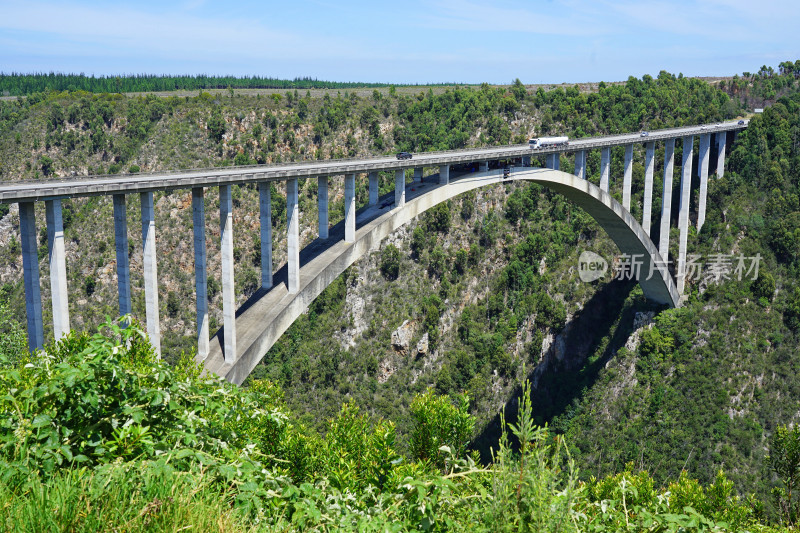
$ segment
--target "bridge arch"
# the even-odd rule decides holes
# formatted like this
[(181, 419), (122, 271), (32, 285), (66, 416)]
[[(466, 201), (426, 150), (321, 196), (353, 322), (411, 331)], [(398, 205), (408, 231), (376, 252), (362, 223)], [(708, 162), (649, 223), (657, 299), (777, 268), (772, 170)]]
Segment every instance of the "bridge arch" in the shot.
[[(310, 252), (301, 271), (300, 286), (296, 293), (288, 293), (285, 266), (275, 274), (275, 285), (268, 291), (259, 291), (237, 312), (236, 321), (238, 353), (226, 363), (223, 354), (224, 330), (220, 330), (211, 341), (209, 355), (202, 362), (206, 370), (217, 374), (236, 384), (241, 384), (278, 339), (307, 308), (314, 299), (348, 267), (378, 245), (387, 236), (435, 205), (472, 190), (506, 181), (500, 170), (473, 174), (453, 181), (445, 185), (436, 185), (429, 191), (407, 201), (403, 206), (391, 210), (358, 227), (354, 243), (337, 242), (315, 255)], [(631, 214), (606, 192), (584, 179), (556, 170), (536, 168), (525, 168), (514, 171), (509, 179), (538, 183), (562, 194), (592, 216), (600, 225), (623, 253), (642, 257), (640, 284), (646, 297), (659, 303), (677, 307), (679, 295), (674, 282), (666, 269), (657, 248)], [(647, 280), (651, 268), (651, 261), (655, 261), (654, 275)]]

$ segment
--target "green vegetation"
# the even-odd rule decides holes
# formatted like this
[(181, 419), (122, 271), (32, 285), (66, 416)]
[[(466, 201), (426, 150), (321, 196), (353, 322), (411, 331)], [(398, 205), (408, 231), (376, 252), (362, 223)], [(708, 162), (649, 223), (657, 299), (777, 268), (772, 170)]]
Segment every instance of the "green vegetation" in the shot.
[(107, 323), (102, 334), (73, 334), (31, 358), (17, 352), (15, 361), (0, 355), (0, 498), (3, 528), (19, 531), (67, 530), (166, 531), (184, 530), (221, 531), (349, 530), (356, 531), (604, 531), (660, 525), (662, 531), (679, 531), (682, 526), (715, 531), (764, 530), (749, 507), (739, 500), (723, 474), (707, 489), (685, 476), (667, 492), (655, 490), (647, 473), (631, 472), (582, 484), (561, 439), (551, 440), (547, 430), (534, 427), (526, 384), (519, 422), (505, 427), (494, 464), (481, 469), (464, 453), (472, 422), (464, 399), (459, 407), (428, 392), (415, 400), (414, 448), (406, 457), (396, 448), (394, 424), (369, 418), (349, 403), (328, 423), (325, 438), (295, 423), (283, 404), (281, 391), (270, 382), (256, 382), (245, 390), (199, 373), (187, 359), (172, 368), (157, 360), (136, 323), (125, 329)]
[(268, 77), (252, 76), (243, 77), (198, 75), (193, 76), (146, 75), (104, 76), (92, 76), (56, 73), (45, 74), (22, 74), (16, 73), (6, 74), (0, 73), (0, 94), (5, 93), (12, 96), (22, 96), (45, 91), (84, 91), (96, 93), (159, 92), (182, 90), (226, 89), (252, 89), (267, 88), (290, 89), (378, 87), (385, 87), (389, 84), (350, 82), (333, 82), (307, 78), (298, 78), (287, 80)]

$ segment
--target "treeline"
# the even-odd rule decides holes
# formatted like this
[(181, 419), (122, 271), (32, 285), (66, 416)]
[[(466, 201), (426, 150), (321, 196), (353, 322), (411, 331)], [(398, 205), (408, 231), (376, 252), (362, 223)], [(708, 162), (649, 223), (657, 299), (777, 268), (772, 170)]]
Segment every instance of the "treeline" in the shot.
[(389, 83), (342, 82), (326, 81), (308, 77), (298, 77), (291, 80), (257, 76), (246, 76), (242, 77), (228, 76), (186, 75), (180, 76), (143, 74), (115, 76), (89, 76), (82, 74), (66, 74), (50, 72), (45, 74), (0, 73), (0, 92), (12, 96), (22, 96), (45, 91), (85, 91), (95, 93), (151, 92), (160, 91), (223, 89), (231, 88), (236, 89), (344, 89), (360, 87), (387, 87)]

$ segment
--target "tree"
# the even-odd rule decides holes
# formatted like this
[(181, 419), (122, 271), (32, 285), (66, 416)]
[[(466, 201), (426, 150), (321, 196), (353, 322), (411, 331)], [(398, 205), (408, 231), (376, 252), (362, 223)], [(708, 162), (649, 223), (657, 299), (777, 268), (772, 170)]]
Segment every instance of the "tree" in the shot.
[(400, 262), (400, 252), (398, 248), (392, 244), (388, 244), (381, 252), (380, 270), (384, 277), (389, 280), (394, 280), (398, 277)]
[(430, 388), (425, 393), (415, 397), (411, 405), (411, 412), (413, 419), (413, 425), (410, 442), (411, 453), (414, 458), (423, 461), (429, 461), (443, 472), (447, 469), (449, 456), (458, 459), (464, 456), (474, 428), (474, 419), (469, 413), (469, 396), (459, 394), (458, 405), (454, 405), (447, 396), (436, 396)]
[(41, 167), (42, 172), (45, 176), (49, 176), (53, 169), (53, 163), (54, 163), (53, 159), (46, 155), (42, 155), (39, 160), (39, 163)]
[(772, 493), (781, 516), (782, 521), (789, 526), (794, 526), (800, 514), (800, 458), (800, 429), (796, 426), (792, 428), (785, 426), (779, 426), (775, 431), (770, 442), (770, 453), (766, 459), (769, 466), (778, 477), (782, 486), (774, 488)]

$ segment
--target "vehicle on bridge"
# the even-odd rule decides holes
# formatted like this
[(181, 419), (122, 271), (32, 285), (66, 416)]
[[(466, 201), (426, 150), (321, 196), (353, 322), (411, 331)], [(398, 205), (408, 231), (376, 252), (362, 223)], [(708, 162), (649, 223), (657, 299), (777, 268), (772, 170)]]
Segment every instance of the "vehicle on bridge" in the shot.
[(531, 149), (539, 149), (551, 147), (568, 146), (569, 142), (568, 137), (564, 136), (558, 137), (547, 137), (533, 138), (529, 140), (528, 144)]
[(412, 159), (412, 154), (408, 152), (400, 152), (396, 154), (396, 158), (399, 160)]

